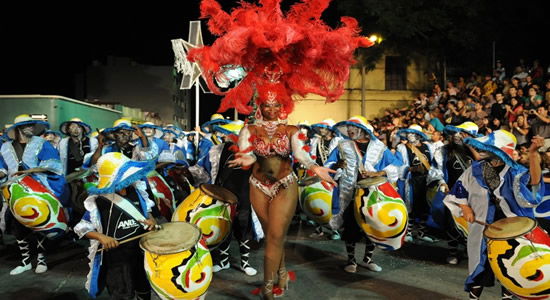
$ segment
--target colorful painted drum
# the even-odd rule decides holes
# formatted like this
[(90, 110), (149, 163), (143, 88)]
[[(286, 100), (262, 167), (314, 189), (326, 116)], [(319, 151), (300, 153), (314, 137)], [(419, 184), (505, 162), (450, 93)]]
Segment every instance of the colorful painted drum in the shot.
[(387, 181), (385, 177), (374, 177), (359, 181), (355, 196), (355, 218), (359, 225), (371, 240), (374, 243), (379, 247), (386, 250), (394, 250), (398, 249), (403, 245), (408, 225), (408, 215), (406, 206), (398, 193), (393, 186)]
[(179, 221), (188, 222), (197, 225), (200, 229), (204, 237), (209, 248), (212, 249), (222, 243), (231, 232), (231, 226), (234, 215), (236, 211), (237, 198), (232, 192), (222, 187), (210, 184), (203, 184), (193, 192), (177, 207), (172, 217), (172, 221)]
[(550, 299), (550, 235), (538, 226), (536, 220), (525, 217), (509, 217), (497, 221), (487, 227), (484, 231), (484, 235), (487, 239), (487, 248), (489, 263), (496, 277), (504, 287), (522, 299)]
[(200, 231), (196, 225), (183, 222), (171, 222), (163, 224), (161, 230), (149, 234), (140, 239), (140, 246), (144, 251), (144, 268), (153, 289), (161, 299), (203, 299), (212, 279), (212, 258), (205, 242), (201, 235)]
[(175, 208), (175, 198), (172, 190), (168, 184), (164, 179), (158, 172), (153, 170), (147, 176), (147, 180), (152, 191), (156, 203), (161, 215), (165, 217), (168, 221), (172, 217), (172, 213)]
[(51, 192), (38, 181), (29, 175), (25, 175), (13, 179), (2, 186), (3, 197), (8, 203), (10, 210), (17, 221), (34, 231), (44, 234), (47, 238), (54, 239), (63, 235), (67, 230), (67, 219), (62, 205), (52, 192)]
[(321, 181), (319, 177), (310, 177), (299, 181), (299, 203), (302, 210), (308, 217), (319, 224), (327, 224), (330, 220), (332, 216), (332, 195), (333, 187), (328, 184), (328, 183)]
[(460, 217), (452, 216), (454, 221), (454, 223), (459, 232), (462, 233), (467, 239), (469, 232), (469, 225), (467, 221), (462, 217)]

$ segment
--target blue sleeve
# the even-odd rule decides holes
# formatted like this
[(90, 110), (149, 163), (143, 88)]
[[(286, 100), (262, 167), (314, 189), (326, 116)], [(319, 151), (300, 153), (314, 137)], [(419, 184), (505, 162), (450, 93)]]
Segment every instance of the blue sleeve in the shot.
[(2, 155), (0, 153), (0, 172), (2, 172), (6, 175), (1, 179), (0, 178), (0, 183), (2, 183), (7, 180), (8, 176), (8, 168), (4, 160)]
[(213, 142), (207, 139), (203, 139), (205, 138), (201, 139), (198, 146), (199, 154), (199, 160), (206, 156), (212, 146), (214, 146)]
[(389, 165), (393, 165), (397, 167), (399, 167), (403, 164), (400, 158), (400, 156), (398, 157), (392, 153), (388, 148), (384, 152), (382, 157), (378, 164), (374, 167), (378, 170), (382, 170)]
[(335, 163), (339, 160), (339, 149), (337, 146), (330, 154), (326, 161), (325, 162), (324, 166), (328, 168), (332, 168)]
[(210, 176), (212, 168), (210, 160), (209, 153), (207, 152), (203, 157), (198, 160), (197, 165), (198, 165), (204, 169), (205, 169)]
[(168, 143), (165, 141), (159, 138), (155, 138), (155, 142), (157, 145), (159, 149), (159, 153), (160, 153), (166, 150), (169, 151), (170, 151), (170, 147)]
[(176, 159), (176, 163), (183, 166), (188, 167), (190, 166), (185, 154), (184, 149), (180, 148), (181, 147), (176, 146), (174, 152)]
[(8, 167), (7, 166), (4, 160), (2, 155), (0, 153), (0, 170), (7, 170)]
[(402, 155), (400, 151), (395, 151), (395, 153), (393, 154), (395, 157), (395, 159), (399, 161), (401, 166), (404, 164)]
[(38, 167), (47, 169), (51, 172), (59, 175), (63, 174), (62, 165), (60, 160), (60, 156), (58, 150), (53, 147), (50, 142), (45, 142), (42, 144), (42, 148), (38, 155), (39, 164)]

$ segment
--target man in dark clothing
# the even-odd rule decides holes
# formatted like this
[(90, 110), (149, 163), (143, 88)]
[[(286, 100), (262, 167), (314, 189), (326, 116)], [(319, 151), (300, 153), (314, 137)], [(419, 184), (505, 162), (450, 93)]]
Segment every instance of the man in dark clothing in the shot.
[(493, 119), (505, 120), (504, 119), (506, 112), (506, 107), (505, 107), (503, 94), (501, 92), (497, 93), (496, 93), (495, 97), (496, 101), (491, 107), (491, 112), (490, 114)]

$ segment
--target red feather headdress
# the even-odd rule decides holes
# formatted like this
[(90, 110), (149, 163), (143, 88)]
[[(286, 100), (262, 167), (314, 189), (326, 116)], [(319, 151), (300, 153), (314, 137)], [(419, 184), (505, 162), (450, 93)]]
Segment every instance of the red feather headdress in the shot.
[[(294, 105), (292, 96), (296, 94), (304, 97), (308, 92), (326, 97), (327, 102), (335, 102), (343, 93), (345, 83), (349, 76), (349, 68), (354, 62), (353, 53), (356, 48), (372, 46), (372, 42), (359, 35), (360, 29), (355, 19), (350, 17), (341, 17), (342, 25), (335, 29), (330, 28), (320, 18), (322, 13), (328, 6), (330, 0), (302, 0), (292, 6), (288, 12), (283, 13), (280, 8), (280, 0), (260, 0), (258, 5), (243, 1), (229, 14), (222, 10), (220, 4), (215, 0), (201, 0), (201, 18), (209, 18), (208, 27), (213, 34), (219, 36), (212, 46), (206, 46), (191, 50), (188, 57), (200, 64), (211, 90), (215, 93), (224, 96), (218, 112), (223, 112), (230, 108), (236, 108), (240, 113), (249, 114), (253, 110), (249, 103), (256, 94), (256, 104), (260, 104), (275, 96), (277, 101), (283, 105), (283, 112), (289, 115)], [(246, 72), (236, 86), (223, 92), (216, 83), (225, 72), (238, 66)]]

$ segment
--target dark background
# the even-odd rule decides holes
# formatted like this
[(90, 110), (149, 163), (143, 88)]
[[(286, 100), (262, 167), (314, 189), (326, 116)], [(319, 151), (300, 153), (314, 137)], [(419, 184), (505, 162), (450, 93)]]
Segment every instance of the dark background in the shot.
[[(108, 55), (129, 57), (141, 64), (170, 65), (174, 62), (170, 39), (177, 38), (187, 39), (188, 21), (199, 19), (198, 0), (181, 0), (175, 3), (161, 2), (148, 2), (141, 4), (130, 2), (116, 4), (98, 1), (69, 5), (47, 4), (26, 4), (4, 10), (0, 19), (0, 94), (56, 94), (74, 97), (74, 75), (83, 71), (94, 60), (105, 61)], [(446, 49), (450, 65), (471, 67), (468, 63), (479, 65), (480, 72), (490, 68), (492, 51), (491, 38), (497, 41), (497, 58), (503, 58), (510, 76), (513, 67), (521, 56), (529, 64), (537, 58), (541, 60), (545, 69), (550, 62), (546, 57), (548, 53), (548, 27), (547, 5), (545, 1), (497, 1), (479, 0), (486, 4), (486, 12), (471, 21), (458, 14), (454, 20), (451, 13), (433, 26), (445, 21), (457, 26), (472, 25), (463, 35), (432, 30), (430, 34), (439, 39), (440, 45), (445, 43), (444, 38), (460, 39), (467, 42), (471, 38), (473, 50), (454, 49), (461, 54), (457, 61), (452, 61), (453, 53)], [(394, 11), (388, 1), (383, 1), (387, 7), (373, 7), (375, 2), (364, 0), (334, 0), (323, 15), (323, 19), (332, 26), (337, 24), (338, 16), (347, 14), (358, 18), (367, 36), (370, 30), (382, 31), (388, 27), (375, 18), (369, 17), (357, 7), (366, 11), (379, 10), (379, 14), (390, 16)], [(440, 5), (444, 8), (443, 12), (453, 12), (453, 5), (468, 7), (469, 3), (480, 3), (473, 1), (419, 1), (414, 4), (426, 6)], [(204, 42), (211, 45), (213, 38), (203, 24)], [(409, 21), (396, 16), (395, 20), (385, 20), (386, 24), (396, 24), (403, 21), (405, 27)], [(236, 1), (220, 1), (226, 9), (235, 5)], [(481, 42), (473, 38), (476, 32), (485, 36)], [(283, 10), (296, 1), (283, 1)], [(417, 12), (418, 8), (410, 8), (410, 14)], [(422, 17), (430, 21), (434, 16), (428, 15)], [(406, 2), (398, 0), (396, 6)], [(442, 13), (434, 10), (433, 15)], [(393, 34), (396, 40), (400, 35)], [(426, 23), (422, 19), (417, 23)]]

